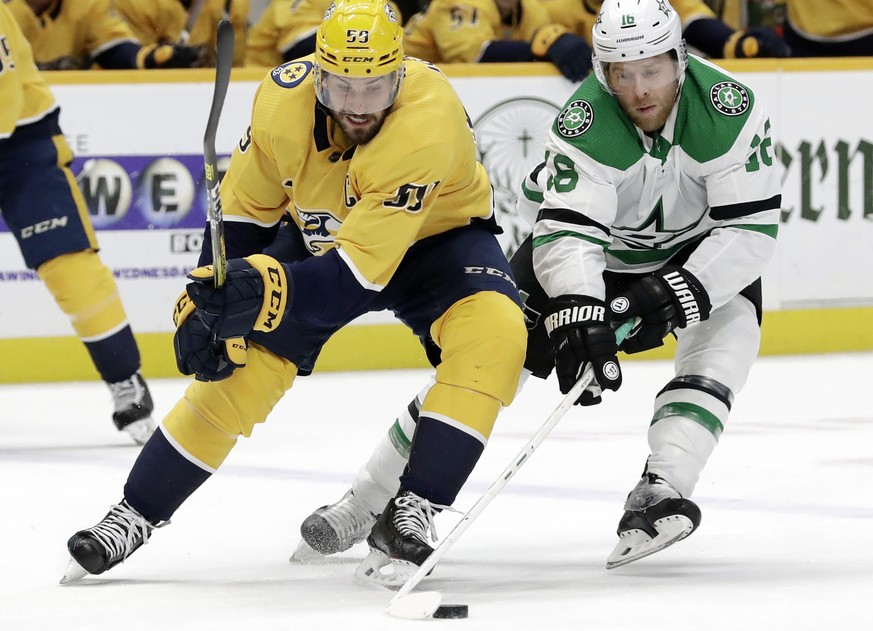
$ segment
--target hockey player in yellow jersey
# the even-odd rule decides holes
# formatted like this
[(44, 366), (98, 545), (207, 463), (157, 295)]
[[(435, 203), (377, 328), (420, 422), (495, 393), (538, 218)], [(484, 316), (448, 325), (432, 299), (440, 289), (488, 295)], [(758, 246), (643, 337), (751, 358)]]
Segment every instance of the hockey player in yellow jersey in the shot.
[[(396, 496), (390, 500), (367, 538), (372, 552), (362, 567), (361, 575), (386, 576), (372, 569), (390, 564), (389, 579), (402, 582), (430, 555), (434, 512), (451, 505), (485, 447), (499, 409), (513, 401), (525, 353), (526, 329), (510, 267), (497, 242), (488, 176), (476, 157), (475, 142), (462, 104), (445, 76), (430, 64), (403, 58), (402, 31), (396, 13), (382, 0), (339, 0), (329, 8), (318, 30), (316, 54), (274, 68), (257, 90), (250, 127), (235, 149), (221, 187), (228, 261), (226, 285), (215, 290), (210, 266), (198, 268), (177, 304), (175, 350), (180, 371), (198, 376), (144, 448), (129, 474), (121, 502), (96, 526), (75, 533), (67, 543), (72, 557), (64, 582), (108, 570), (141, 546), (221, 464), (241, 436), (249, 436), (296, 380), (311, 371), (323, 343), (338, 329), (366, 312), (389, 309), (421, 339), (432, 338), (437, 381), (424, 400), (408, 466)], [(200, 263), (211, 261), (211, 245), (207, 239)]]
[[(671, 4), (679, 16), (686, 42), (711, 58), (789, 57), (790, 50), (781, 37), (770, 28), (735, 29), (719, 18), (703, 0), (673, 0)], [(541, 4), (548, 12), (552, 21), (584, 37), (590, 45), (591, 31), (601, 8), (602, 0), (541, 0)]]
[[(282, 63), (313, 53), (315, 49), (315, 34), (325, 12), (331, 4), (333, 0), (272, 0), (250, 30), (245, 65), (252, 67), (274, 67)], [(397, 5), (393, 2), (388, 3), (397, 12)]]
[(126, 432), (138, 443), (144, 443), (155, 429), (151, 414), (153, 405), (147, 386), (140, 373), (140, 355), (124, 311), (112, 273), (98, 258), (96, 237), (90, 222), (87, 207), (69, 167), (73, 155), (58, 125), (59, 109), (50, 90), (34, 64), (30, 47), (5, 4), (0, 3), (0, 139), (0, 208), (5, 222), (18, 243), (26, 264), (36, 271), (58, 305), (69, 318), (76, 333), (85, 345), (99, 374), (109, 386), (114, 404), (113, 420), (117, 428)]
[[(126, 21), (141, 45), (181, 43), (197, 49), (200, 54), (198, 65), (214, 66), (217, 26), (225, 11), (226, 0), (111, 0), (116, 11)], [(249, 0), (234, 0), (229, 3), (229, 20), (234, 28), (234, 66), (242, 66), (245, 59), (250, 5)], [(190, 15), (195, 18), (189, 32), (184, 29)]]
[(106, 69), (169, 68), (193, 67), (198, 61), (197, 51), (189, 47), (170, 43), (162, 45), (154, 44), (141, 46), (128, 26), (111, 7), (109, 0), (4, 0), (30, 44), (37, 67), (44, 70), (66, 70), (87, 69), (94, 64)]
[(405, 29), (405, 42), (407, 54), (436, 63), (471, 63), (551, 61), (564, 76), (573, 81), (582, 80), (591, 69), (591, 50), (583, 37), (553, 22), (543, 4), (537, 0), (432, 0), (425, 11), (411, 18)]

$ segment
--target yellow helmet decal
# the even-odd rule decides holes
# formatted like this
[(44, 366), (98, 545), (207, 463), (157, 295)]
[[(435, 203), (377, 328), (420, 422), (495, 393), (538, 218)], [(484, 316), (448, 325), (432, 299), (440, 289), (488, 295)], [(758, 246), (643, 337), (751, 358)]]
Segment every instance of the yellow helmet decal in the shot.
[(352, 77), (371, 77), (384, 75), (398, 70), (402, 64), (402, 29), (398, 15), (384, 0), (335, 0), (327, 10), (316, 34), (316, 60), (323, 70), (336, 74)]

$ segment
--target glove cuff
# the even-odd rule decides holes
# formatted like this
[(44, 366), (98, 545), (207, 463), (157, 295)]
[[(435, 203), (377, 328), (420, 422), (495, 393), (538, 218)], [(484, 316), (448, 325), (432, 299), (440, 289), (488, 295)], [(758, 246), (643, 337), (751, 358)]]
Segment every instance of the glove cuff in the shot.
[(711, 304), (708, 293), (699, 280), (688, 270), (679, 266), (667, 265), (656, 272), (656, 276), (669, 287), (679, 315), (681, 319), (680, 327), (687, 327), (708, 319), (711, 311)]
[(284, 266), (277, 260), (265, 254), (256, 254), (243, 259), (260, 273), (264, 286), (264, 297), (261, 309), (254, 323), (253, 330), (264, 332), (272, 332), (279, 326), (289, 306), (289, 280), (286, 274)]
[(758, 41), (755, 37), (742, 30), (738, 30), (729, 37), (724, 46), (724, 58), (730, 59), (737, 58), (750, 58), (755, 57), (759, 54), (760, 48)]
[(553, 44), (563, 35), (569, 33), (568, 29), (558, 24), (547, 24), (538, 28), (531, 39), (531, 52), (538, 57), (545, 57)]
[(547, 334), (551, 337), (553, 333), (575, 325), (579, 323), (608, 325), (610, 321), (610, 315), (607, 311), (604, 301), (583, 295), (564, 295), (551, 299), (544, 310), (544, 324)]
[(195, 311), (196, 306), (189, 296), (186, 289), (176, 300), (173, 311), (173, 322), (175, 327), (177, 328)]

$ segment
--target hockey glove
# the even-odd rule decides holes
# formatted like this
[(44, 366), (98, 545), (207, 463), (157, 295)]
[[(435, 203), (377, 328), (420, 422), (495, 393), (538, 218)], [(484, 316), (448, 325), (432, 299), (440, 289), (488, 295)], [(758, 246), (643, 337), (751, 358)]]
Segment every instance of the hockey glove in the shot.
[(724, 58), (743, 58), (762, 57), (783, 58), (791, 56), (791, 50), (782, 38), (770, 27), (755, 27), (745, 30), (736, 31), (726, 42), (724, 48)]
[(563, 295), (549, 300), (543, 312), (545, 328), (554, 346), (556, 371), (561, 392), (566, 394), (575, 384), (587, 363), (591, 363), (594, 371), (594, 380), (575, 403), (582, 405), (592, 405), (600, 403), (603, 389), (617, 391), (622, 382), (621, 370), (616, 356), (617, 346), (614, 333), (611, 327), (611, 316), (603, 301), (580, 295)]
[(272, 332), (279, 326), (290, 305), (293, 289), (290, 277), (286, 275), (284, 266), (272, 257), (262, 254), (257, 254), (241, 259), (228, 260), (225, 285), (218, 289), (214, 288), (212, 265), (200, 267), (188, 274), (194, 282), (187, 284), (187, 293), (196, 306), (203, 322), (212, 329), (215, 339), (222, 340), (246, 336), (253, 331)]
[(531, 50), (536, 57), (551, 61), (568, 80), (576, 82), (583, 80), (592, 68), (592, 53), (591, 49), (583, 38), (575, 34), (569, 32), (563, 27), (553, 24), (549, 24), (538, 29), (534, 35), (531, 44)]
[(245, 365), (247, 348), (244, 338), (235, 338), (218, 342), (214, 339), (212, 329), (206, 325), (186, 291), (177, 299), (173, 314), (174, 323), (177, 328), (174, 338), (174, 349), (178, 371), (186, 375), (194, 374), (199, 381), (218, 381), (229, 377), (235, 369)]
[(639, 318), (637, 325), (619, 347), (626, 353), (640, 352), (661, 346), (664, 338), (675, 329), (693, 325), (707, 319), (710, 315), (711, 305), (707, 292), (696, 277), (682, 267), (668, 265), (654, 273), (643, 277), (610, 302), (610, 311), (617, 320)]
[(172, 44), (155, 44), (142, 47), (137, 55), (137, 67), (141, 69), (193, 68), (202, 65), (201, 60), (204, 51), (199, 48)]

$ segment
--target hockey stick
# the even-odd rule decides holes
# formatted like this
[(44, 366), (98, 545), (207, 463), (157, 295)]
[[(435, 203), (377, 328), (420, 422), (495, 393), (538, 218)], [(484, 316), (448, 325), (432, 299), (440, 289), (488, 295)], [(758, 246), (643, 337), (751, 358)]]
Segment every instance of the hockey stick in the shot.
[[(535, 434), (485, 492), (463, 516), (446, 537), (444, 537), (415, 573), (407, 580), (388, 604), (386, 612), (395, 617), (410, 619), (421, 619), (429, 617), (436, 611), (442, 601), (442, 595), (437, 591), (410, 593), (448, 551), (455, 542), (499, 493), (549, 434), (590, 384), (594, 377), (593, 370), (590, 365)], [(616, 342), (621, 343), (634, 326), (634, 321), (626, 321), (615, 330)]]
[(194, 0), (188, 11), (186, 22), (183, 29), (179, 35), (176, 42), (178, 45), (187, 46), (190, 39), (190, 34), (201, 12), (205, 2), (205, 0)]
[(230, 21), (222, 20), (218, 23), (216, 42), (216, 73), (211, 107), (203, 140), (208, 219), (210, 231), (213, 265), (213, 277), (215, 288), (223, 287), (226, 277), (226, 253), (224, 235), (223, 215), (220, 194), (215, 141), (219, 121), (225, 98), (229, 85), (234, 53), (234, 32)]

